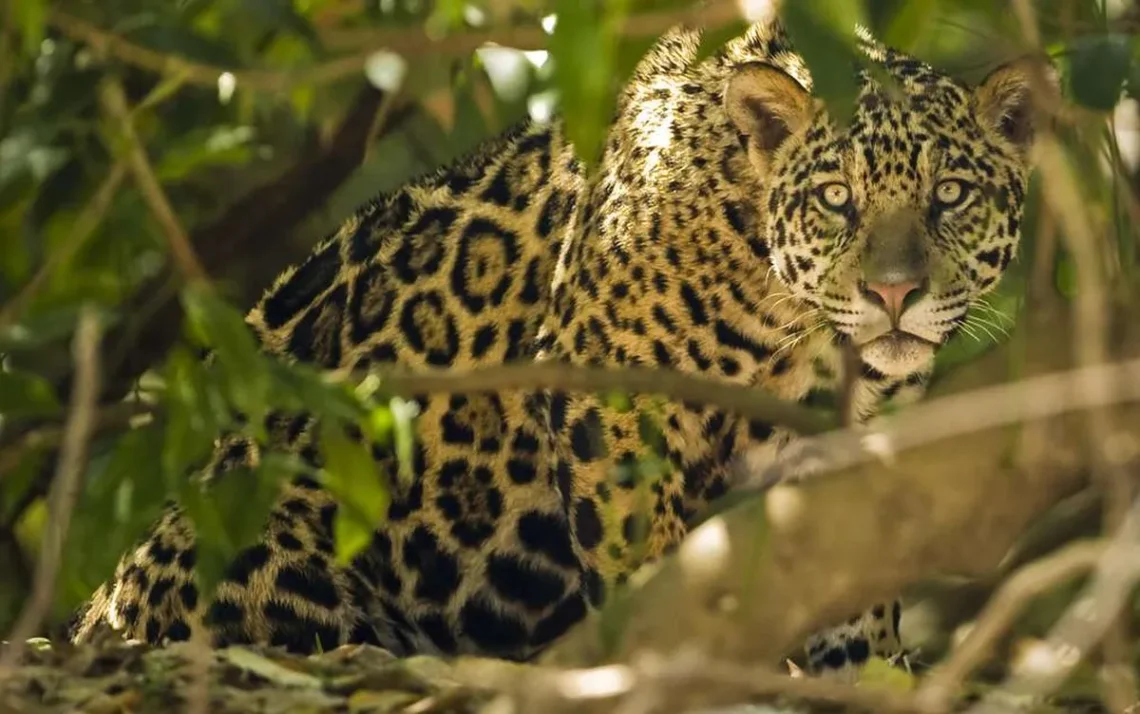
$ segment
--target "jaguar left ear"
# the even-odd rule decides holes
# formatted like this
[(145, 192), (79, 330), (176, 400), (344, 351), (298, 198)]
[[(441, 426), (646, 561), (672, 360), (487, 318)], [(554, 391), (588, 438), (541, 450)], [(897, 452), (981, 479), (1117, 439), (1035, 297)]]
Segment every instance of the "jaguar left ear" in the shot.
[(979, 121), (986, 127), (1021, 149), (1027, 150), (1032, 142), (1040, 119), (1035, 101), (1035, 92), (1039, 93), (1036, 98), (1050, 101), (1059, 96), (1059, 83), (1054, 69), (1045, 62), (1032, 58), (1023, 58), (1006, 63), (990, 72), (975, 90)]
[(724, 105), (728, 116), (737, 130), (747, 138), (752, 148), (763, 154), (771, 154), (789, 137), (810, 120), (813, 108), (811, 95), (793, 78), (781, 69), (765, 63), (751, 62), (738, 67), (729, 80), (724, 95)]

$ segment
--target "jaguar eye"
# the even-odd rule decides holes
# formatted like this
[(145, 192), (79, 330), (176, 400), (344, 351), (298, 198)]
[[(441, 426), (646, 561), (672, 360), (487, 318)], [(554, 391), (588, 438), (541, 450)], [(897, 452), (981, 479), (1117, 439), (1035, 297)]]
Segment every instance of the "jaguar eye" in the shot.
[(843, 183), (835, 182), (831, 182), (820, 186), (816, 191), (822, 203), (829, 209), (838, 211), (843, 209), (850, 203), (851, 197), (851, 192), (849, 187)]
[(965, 200), (968, 195), (970, 186), (966, 182), (955, 179), (948, 179), (938, 183), (935, 189), (934, 195), (936, 203), (942, 208), (949, 208), (959, 205)]

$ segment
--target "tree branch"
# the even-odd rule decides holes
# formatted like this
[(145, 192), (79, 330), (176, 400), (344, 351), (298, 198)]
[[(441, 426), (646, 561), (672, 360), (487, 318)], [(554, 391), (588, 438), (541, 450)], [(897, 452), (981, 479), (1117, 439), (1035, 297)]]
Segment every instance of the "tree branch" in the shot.
[[(351, 53), (305, 69), (285, 72), (259, 69), (241, 69), (197, 62), (142, 46), (63, 11), (51, 10), (48, 19), (51, 25), (69, 37), (87, 43), (97, 52), (113, 56), (122, 61), (153, 72), (179, 76), (192, 84), (215, 87), (221, 74), (233, 75), (236, 86), (270, 92), (279, 92), (298, 85), (330, 83), (362, 72), (366, 62), (376, 51), (386, 50), (411, 58), (433, 55), (466, 55), (488, 43), (523, 49), (542, 48), (550, 38), (538, 25), (461, 31), (439, 37), (420, 27), (381, 29), (326, 31), (322, 33), (331, 45), (356, 50)], [(713, 0), (683, 9), (642, 13), (627, 19), (619, 32), (626, 37), (651, 37), (661, 34), (672, 26), (683, 23), (696, 26), (719, 27), (742, 18), (736, 0)]]
[(103, 81), (100, 98), (104, 109), (113, 120), (125, 143), (124, 149), (129, 168), (144, 200), (166, 238), (170, 252), (183, 277), (189, 281), (198, 282), (207, 280), (207, 273), (196, 256), (191, 244), (154, 172), (144, 146), (135, 129), (129, 106), (121, 85), (115, 79), (107, 78)]
[(9, 646), (0, 656), (0, 679), (19, 663), (25, 641), (38, 631), (54, 600), (55, 585), (72, 511), (82, 485), (82, 476), (86, 463), (88, 443), (92, 432), (94, 407), (99, 388), (99, 345), (101, 333), (97, 311), (84, 305), (73, 344), (77, 375), (50, 495), (50, 510), (34, 579), (32, 592), (9, 637)]

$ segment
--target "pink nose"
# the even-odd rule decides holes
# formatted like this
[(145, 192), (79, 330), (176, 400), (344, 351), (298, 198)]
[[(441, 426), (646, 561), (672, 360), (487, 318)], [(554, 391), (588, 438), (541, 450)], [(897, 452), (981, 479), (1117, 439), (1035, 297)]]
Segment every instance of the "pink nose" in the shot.
[(906, 298), (913, 292), (921, 291), (922, 285), (916, 281), (903, 281), (896, 283), (867, 283), (865, 287), (866, 291), (878, 297), (884, 307), (893, 320), (897, 320), (902, 313)]

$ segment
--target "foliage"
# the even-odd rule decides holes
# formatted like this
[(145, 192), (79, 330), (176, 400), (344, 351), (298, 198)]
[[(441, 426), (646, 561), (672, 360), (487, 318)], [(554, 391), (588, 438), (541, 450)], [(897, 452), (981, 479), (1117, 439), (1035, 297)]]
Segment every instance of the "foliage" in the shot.
[[(270, 254), (247, 255), (207, 269), (212, 281), (171, 280), (185, 315), (177, 345), (137, 368), (138, 390), (161, 416), (141, 427), (104, 429), (94, 441), (67, 547), (55, 614), (63, 614), (111, 572), (116, 555), (137, 538), (171, 497), (181, 501), (203, 535), (204, 579), (215, 578), (225, 557), (253, 537), (279, 482), (304, 468), (282, 455), (269, 455), (256, 469), (220, 481), (209, 499), (188, 475), (208, 457), (217, 434), (226, 429), (264, 447), (263, 415), (308, 411), (324, 420), (320, 436), (329, 463), (318, 475), (345, 506), (336, 525), (338, 556), (345, 559), (365, 544), (370, 527), (384, 517), (389, 497), (357, 435), (382, 440), (406, 458), (414, 434), (413, 415), (379, 385), (359, 390), (302, 366), (274, 363), (259, 351), (239, 312), (277, 271), (299, 256), (355, 205), (457, 155), (526, 115), (542, 120), (557, 110), (586, 165), (596, 164), (621, 83), (657, 35), (637, 30), (645, 17), (691, 12), (694, 3), (675, 0), (436, 0), (194, 0), (178, 3), (21, 0), (5, 8), (12, 20), (0, 34), (0, 437), (0, 454), (19, 448), (24, 432), (62, 420), (70, 384), (70, 340), (82, 305), (96, 306), (110, 332), (102, 347), (108, 354), (131, 355), (148, 337), (129, 328), (143, 324), (139, 299), (172, 264), (171, 237), (126, 165), (122, 128), (99, 98), (109, 82), (125, 89), (133, 126), (184, 232), (206, 224), (236, 197), (267, 183), (329, 136), (365, 81), (387, 91), (386, 112), (401, 101), (416, 108), (412, 122), (379, 133), (364, 164), (332, 194), (323, 212), (295, 225)], [(1042, 0), (1035, 5), (1040, 37), (1079, 113), (1064, 146), (1081, 179), (1099, 231), (1115, 243), (1113, 272), (1136, 276), (1134, 178), (1105, 119), (1123, 97), (1140, 96), (1140, 44), (1110, 3)], [(816, 90), (840, 118), (852, 101), (853, 21), (859, 20), (892, 45), (975, 79), (1019, 41), (1021, 30), (1009, 4), (982, 0), (795, 1), (785, 7), (785, 20), (816, 76)], [(39, 544), (52, 451), (47, 446), (23, 451), (15, 463), (0, 461), (0, 632), (13, 620), (29, 586), (29, 564)], [(966, 363), (1003, 338), (1023, 303), (1042, 219), (1036, 192), (1027, 215), (1024, 257), (975, 323), (941, 355), (942, 370)], [(1078, 294), (1072, 258), (1062, 248), (1054, 262), (1054, 288), (1066, 298)], [(500, 31), (529, 50), (474, 45), (464, 39)], [(709, 53), (741, 24), (710, 28)], [(208, 366), (199, 359), (202, 348), (214, 354)], [(105, 407), (125, 394), (104, 394)], [(646, 426), (646, 443), (658, 440)]]

